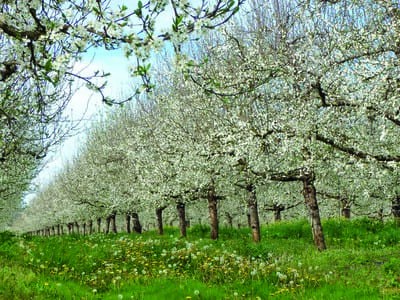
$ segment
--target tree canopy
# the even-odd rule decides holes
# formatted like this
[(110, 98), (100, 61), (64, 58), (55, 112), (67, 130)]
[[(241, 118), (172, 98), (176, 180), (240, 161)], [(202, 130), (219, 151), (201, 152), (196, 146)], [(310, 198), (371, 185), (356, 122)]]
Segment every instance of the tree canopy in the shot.
[[(142, 214), (146, 223), (152, 222), (154, 210), (168, 206), (177, 208), (181, 226), (185, 223), (185, 207), (194, 209), (193, 218), (209, 218), (212, 238), (218, 238), (218, 216), (226, 215), (229, 224), (235, 217), (238, 223), (246, 223), (246, 214), (256, 243), (260, 238), (260, 222), (270, 210), (278, 220), (282, 211), (291, 210), (295, 216), (306, 213), (310, 216), (315, 244), (320, 251), (326, 249), (320, 218), (340, 214), (348, 218), (351, 213), (379, 217), (390, 216), (399, 217), (398, 165), (400, 154), (398, 150), (400, 107), (398, 92), (398, 3), (385, 1), (276, 1), (268, 2), (253, 0), (241, 10), (237, 17), (211, 33), (192, 41), (175, 43), (180, 58), (187, 57), (183, 62), (175, 57), (156, 68), (157, 75), (142, 69), (146, 88), (148, 75), (157, 80), (150, 95), (137, 99), (136, 104), (115, 112), (92, 129), (87, 143), (73, 164), (26, 209), (21, 228), (37, 229), (67, 222), (86, 222), (94, 218), (120, 214)], [(25, 222), (40, 203), (49, 206), (48, 201), (56, 205), (69, 221), (61, 221), (48, 217), (44, 223)], [(177, 17), (172, 25), (175, 31), (180, 23)], [(45, 197), (47, 190), (57, 191)], [(191, 30), (191, 22), (184, 25)], [(302, 211), (299, 203), (306, 204)]]
[[(63, 113), (75, 92), (77, 86), (84, 84), (99, 94), (104, 102), (109, 104), (131, 100), (130, 96), (126, 99), (117, 99), (112, 95), (106, 95), (104, 91), (106, 84), (98, 79), (109, 76), (100, 70), (85, 76), (73, 66), (87, 53), (100, 46), (108, 50), (122, 48), (132, 65), (132, 77), (142, 77), (144, 83), (135, 91), (151, 90), (152, 85), (149, 75), (150, 64), (147, 62), (152, 52), (161, 49), (166, 41), (171, 42), (178, 50), (179, 44), (201, 31), (216, 28), (229, 20), (238, 10), (243, 1), (201, 1), (194, 4), (182, 1), (141, 1), (133, 2), (121, 1), (117, 4), (113, 1), (104, 0), (80, 1), (67, 0), (21, 1), (1, 1), (0, 6), (0, 114), (1, 121), (0, 162), (1, 184), (7, 192), (1, 193), (2, 201), (8, 202), (11, 188), (13, 197), (20, 199), (27, 183), (34, 177), (35, 172), (51, 146), (61, 141), (71, 128), (65, 121)], [(9, 164), (13, 165), (12, 175), (8, 168)], [(18, 182), (11, 187), (12, 182)]]

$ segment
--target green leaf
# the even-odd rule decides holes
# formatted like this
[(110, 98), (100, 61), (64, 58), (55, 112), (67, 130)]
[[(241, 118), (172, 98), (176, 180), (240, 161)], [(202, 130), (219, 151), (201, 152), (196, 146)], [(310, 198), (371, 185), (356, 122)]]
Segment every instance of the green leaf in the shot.
[(179, 26), (182, 22), (183, 20), (183, 16), (181, 15), (182, 16), (177, 16), (174, 20), (173, 24), (172, 25), (173, 31), (177, 32), (179, 30)]
[(44, 68), (46, 72), (50, 72), (52, 69), (52, 59), (48, 59), (45, 64), (44, 67)]
[(139, 76), (144, 76), (149, 73), (148, 72), (150, 68), (150, 66), (152, 65), (148, 64), (145, 66), (139, 65), (134, 72), (134, 75)]

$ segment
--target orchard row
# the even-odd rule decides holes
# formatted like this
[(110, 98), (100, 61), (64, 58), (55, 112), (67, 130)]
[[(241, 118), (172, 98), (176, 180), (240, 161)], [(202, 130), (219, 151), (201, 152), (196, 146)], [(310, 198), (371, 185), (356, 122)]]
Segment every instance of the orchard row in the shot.
[(400, 114), (398, 41), (400, 23), (391, 5), (383, 1), (351, 1), (349, 6), (343, 2), (332, 4), (303, 1), (279, 1), (279, 5), (254, 1), (249, 4), (248, 11), (218, 31), (181, 46), (177, 56), (169, 57), (168, 50), (152, 76), (158, 80), (152, 92), (145, 97), (138, 97), (135, 104), (118, 109), (94, 125), (88, 134), (88, 140), (75, 160), (48, 185), (26, 209), (16, 224), (24, 231), (33, 231), (63, 224), (89, 223), (101, 218), (112, 220), (116, 214), (132, 216), (136, 223), (156, 222), (162, 232), (162, 211), (169, 207), (179, 221), (182, 236), (186, 234), (185, 207), (193, 207), (196, 219), (209, 218), (211, 239), (217, 239), (221, 216), (243, 219), (247, 215), (254, 242), (260, 241), (260, 211), (271, 210), (279, 220), (281, 212), (290, 209), (289, 215), (309, 215), (315, 244), (320, 251), (326, 248), (320, 216), (333, 216), (340, 208), (342, 216), (367, 215), (383, 218), (389, 216), (400, 217), (399, 161)]

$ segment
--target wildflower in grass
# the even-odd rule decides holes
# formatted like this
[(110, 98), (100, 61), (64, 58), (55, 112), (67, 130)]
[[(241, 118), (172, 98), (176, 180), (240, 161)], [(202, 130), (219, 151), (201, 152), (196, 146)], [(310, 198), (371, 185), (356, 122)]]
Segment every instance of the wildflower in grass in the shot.
[(287, 279), (287, 275), (284, 274), (278, 271), (277, 273), (276, 271), (276, 274), (279, 280), (281, 281), (285, 281)]
[(288, 271), (291, 272), (294, 278), (298, 278), (299, 276), (299, 274), (297, 270), (293, 268), (289, 268)]
[(195, 290), (194, 293), (194, 295), (198, 296), (200, 293), (200, 291), (199, 290)]

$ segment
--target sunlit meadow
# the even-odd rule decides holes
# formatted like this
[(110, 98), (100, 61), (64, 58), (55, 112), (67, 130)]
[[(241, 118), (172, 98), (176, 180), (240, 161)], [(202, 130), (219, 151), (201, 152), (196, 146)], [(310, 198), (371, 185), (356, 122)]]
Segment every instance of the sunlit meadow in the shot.
[(142, 235), (129, 235), (125, 234), (80, 236), (76, 235), (44, 238), (40, 237), (26, 238), (3, 234), (0, 252), (0, 299), (271, 299), (400, 299), (400, 236), (395, 225), (364, 220), (351, 222), (339, 221), (326, 221), (325, 226), (329, 250), (321, 253), (314, 248), (308, 222), (302, 221), (263, 226), (263, 240), (259, 245), (251, 242), (249, 229), (222, 229), (221, 238), (217, 241), (208, 240), (208, 228), (200, 226), (191, 227), (188, 239), (181, 239), (176, 229), (169, 227), (163, 237), (153, 232), (147, 232)]

